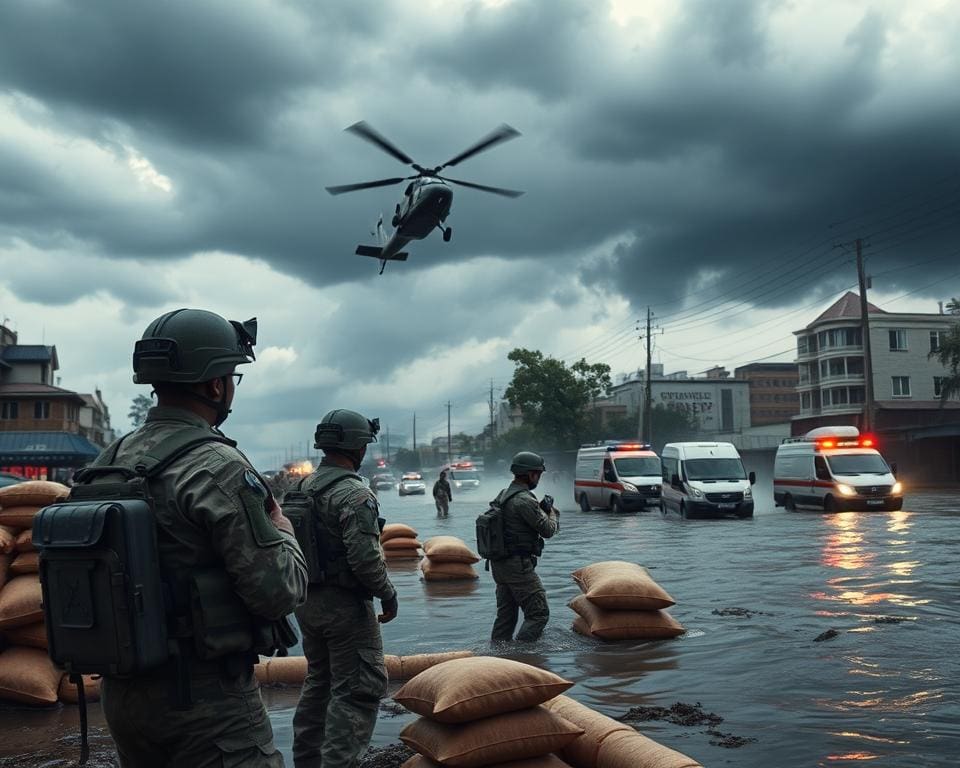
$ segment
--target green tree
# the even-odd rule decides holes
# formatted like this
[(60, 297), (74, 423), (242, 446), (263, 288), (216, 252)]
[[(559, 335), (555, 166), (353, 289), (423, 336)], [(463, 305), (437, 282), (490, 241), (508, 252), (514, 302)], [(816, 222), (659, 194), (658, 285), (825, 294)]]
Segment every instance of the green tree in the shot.
[(941, 385), (941, 408), (947, 400), (960, 394), (960, 322), (955, 322), (940, 341), (938, 349), (929, 353), (928, 357), (936, 357), (945, 368), (947, 375), (942, 378)]
[(525, 425), (529, 425), (538, 444), (545, 448), (569, 448), (578, 445), (589, 425), (588, 404), (597, 397), (608, 392), (611, 386), (610, 367), (603, 363), (588, 364), (584, 358), (568, 367), (564, 362), (551, 357), (545, 357), (540, 351), (516, 348), (507, 357), (515, 366), (513, 377), (504, 394), (511, 406), (521, 409)]
[(960, 315), (960, 301), (957, 297), (953, 297), (948, 301), (946, 302), (945, 309), (948, 314), (955, 315)]
[(134, 428), (141, 426), (144, 422), (148, 411), (153, 405), (152, 397), (142, 394), (135, 396), (131, 404), (128, 416)]
[[(668, 442), (686, 441), (695, 438), (699, 429), (697, 418), (685, 411), (660, 404), (653, 404), (651, 412), (652, 432), (654, 439), (654, 446), (659, 447)], [(639, 423), (638, 412), (634, 410), (626, 415), (608, 417), (605, 424), (600, 424), (598, 414), (594, 419), (586, 441), (591, 442), (616, 439), (627, 440), (637, 439)]]

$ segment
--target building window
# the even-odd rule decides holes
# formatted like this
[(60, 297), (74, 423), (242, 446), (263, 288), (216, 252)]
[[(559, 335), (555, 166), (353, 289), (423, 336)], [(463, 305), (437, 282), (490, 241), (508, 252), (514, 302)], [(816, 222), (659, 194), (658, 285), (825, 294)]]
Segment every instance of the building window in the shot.
[(863, 404), (865, 401), (865, 387), (849, 387), (849, 400), (850, 404)]
[(0, 408), (0, 418), (7, 420), (16, 420), (19, 416), (19, 403), (14, 401), (15, 402), (3, 402)]
[(39, 420), (48, 419), (50, 418), (50, 403), (47, 401), (36, 401), (34, 404), (34, 418)]
[(908, 349), (907, 342), (907, 331), (904, 329), (893, 329), (888, 331), (889, 339), (889, 347), (890, 351), (905, 351)]
[(933, 353), (939, 351), (947, 335), (947, 331), (930, 331), (930, 352)]
[(800, 394), (800, 406), (802, 410), (810, 410), (811, 404), (811, 397), (809, 392), (805, 392)]
[(892, 389), (893, 397), (898, 398), (906, 398), (911, 397), (910, 382), (910, 376), (894, 376), (892, 379)]
[(809, 349), (809, 337), (805, 336), (799, 336), (797, 341), (798, 351), (798, 355), (804, 355), (808, 353)]

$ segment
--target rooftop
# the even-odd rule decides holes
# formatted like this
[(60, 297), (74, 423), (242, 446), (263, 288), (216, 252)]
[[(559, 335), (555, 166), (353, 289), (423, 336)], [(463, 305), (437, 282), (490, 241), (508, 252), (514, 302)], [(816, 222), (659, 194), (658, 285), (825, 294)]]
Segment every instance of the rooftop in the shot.
[[(843, 319), (849, 318), (856, 319), (860, 317), (860, 299), (858, 295), (849, 291), (845, 294), (813, 321), (812, 325), (826, 320)], [(868, 314), (888, 314), (883, 310), (867, 301)]]
[(83, 399), (80, 395), (73, 391), (50, 385), (38, 383), (9, 383), (0, 385), (0, 398), (21, 396), (57, 398), (73, 398), (82, 403)]
[(55, 361), (56, 357), (55, 347), (43, 345), (12, 345), (4, 347), (0, 352), (0, 358), (7, 362), (48, 362)]

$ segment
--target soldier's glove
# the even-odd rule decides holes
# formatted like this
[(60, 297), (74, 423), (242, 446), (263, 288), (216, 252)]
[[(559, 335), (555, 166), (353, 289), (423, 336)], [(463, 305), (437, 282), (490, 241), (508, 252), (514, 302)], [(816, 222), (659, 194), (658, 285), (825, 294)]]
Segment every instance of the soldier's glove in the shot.
[(381, 612), (377, 618), (379, 623), (387, 623), (393, 620), (398, 615), (398, 599), (395, 591), (391, 598), (381, 600)]
[(541, 501), (539, 505), (542, 511), (547, 514), (556, 513), (554, 506), (554, 501), (553, 497), (549, 495), (545, 495)]

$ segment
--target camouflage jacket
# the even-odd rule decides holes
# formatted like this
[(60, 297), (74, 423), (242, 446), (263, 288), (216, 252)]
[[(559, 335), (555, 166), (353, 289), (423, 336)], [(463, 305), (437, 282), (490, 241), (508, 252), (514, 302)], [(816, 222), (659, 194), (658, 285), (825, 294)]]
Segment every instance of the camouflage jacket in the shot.
[(333, 549), (342, 550), (352, 575), (366, 592), (382, 600), (392, 598), (396, 593), (388, 575), (382, 548), (380, 544), (379, 507), (375, 494), (354, 473), (325, 461), (302, 483), (301, 490), (314, 495), (339, 477), (344, 478), (315, 497), (320, 524), (326, 536), (330, 537)]
[[(272, 622), (289, 614), (306, 599), (307, 575), (305, 559), (294, 537), (275, 528), (267, 513), (268, 492), (244, 455), (237, 449), (221, 442), (202, 443), (172, 463), (151, 484), (151, 493), (154, 498), (160, 566), (165, 579), (172, 584), (177, 613), (189, 609), (188, 580), (192, 571), (223, 566), (238, 596), (252, 615)], [(132, 468), (151, 449), (176, 430), (187, 428), (212, 429), (206, 421), (188, 410), (169, 407), (153, 407), (140, 429), (122, 439), (114, 464)], [(104, 452), (113, 451), (116, 442)]]
[(500, 493), (498, 499), (507, 499), (503, 506), (505, 540), (508, 548), (536, 554), (540, 538), (550, 538), (555, 535), (558, 529), (557, 522), (541, 510), (536, 497), (525, 485), (514, 482)]

